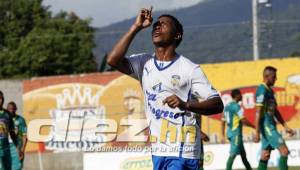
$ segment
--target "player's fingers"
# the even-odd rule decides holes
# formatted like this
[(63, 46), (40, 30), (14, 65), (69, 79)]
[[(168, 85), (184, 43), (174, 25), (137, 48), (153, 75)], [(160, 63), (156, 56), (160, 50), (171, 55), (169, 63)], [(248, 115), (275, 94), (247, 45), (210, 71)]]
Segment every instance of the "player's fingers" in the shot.
[(168, 102), (169, 106), (172, 106), (170, 107), (175, 108), (179, 106), (179, 102), (176, 100), (172, 100)]
[(168, 103), (169, 99), (169, 97), (167, 97), (162, 101), (163, 105), (167, 103)]

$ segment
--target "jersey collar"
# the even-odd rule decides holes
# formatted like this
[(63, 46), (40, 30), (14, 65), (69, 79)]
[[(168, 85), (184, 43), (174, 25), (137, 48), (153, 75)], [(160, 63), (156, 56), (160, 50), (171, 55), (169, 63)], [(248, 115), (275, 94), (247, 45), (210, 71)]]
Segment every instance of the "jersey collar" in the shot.
[(267, 90), (272, 91), (272, 90), (268, 85), (267, 87), (266, 83), (263, 83), (263, 84), (266, 88)]
[(160, 67), (158, 63), (157, 64), (157, 60), (155, 54), (154, 55), (154, 63), (157, 69), (160, 71), (167, 69), (169, 67), (178, 60), (179, 57), (180, 59), (180, 55), (178, 55), (177, 52), (175, 58), (171, 61), (172, 62), (167, 65), (163, 67)]

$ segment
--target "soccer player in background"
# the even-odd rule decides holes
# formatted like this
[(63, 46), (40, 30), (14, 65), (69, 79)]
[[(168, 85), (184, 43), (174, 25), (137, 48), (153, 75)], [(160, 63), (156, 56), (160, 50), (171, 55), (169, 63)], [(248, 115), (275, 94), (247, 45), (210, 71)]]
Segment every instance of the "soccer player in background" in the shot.
[[(152, 25), (152, 9), (142, 9), (138, 15), (135, 22), (117, 43), (107, 57), (107, 61), (109, 65), (126, 74), (127, 74), (140, 81), (145, 97), (145, 112), (149, 125), (151, 136), (153, 170), (198, 170), (199, 166), (200, 146), (200, 130), (195, 114), (198, 113), (210, 115), (211, 114), (221, 113), (223, 109), (223, 103), (217, 91), (210, 84), (200, 67), (175, 51), (175, 50), (182, 40), (183, 32), (182, 26), (176, 18), (170, 15), (161, 15), (153, 25), (152, 32), (152, 39), (155, 49), (153, 54), (136, 54), (129, 57), (124, 57), (134, 37), (142, 30)], [(195, 141), (177, 140), (176, 136), (180, 136), (185, 128), (191, 128), (189, 136), (195, 136)], [(192, 94), (205, 100), (201, 102), (188, 100)], [(169, 135), (163, 135), (168, 132)]]
[[(17, 145), (18, 143), (17, 149), (12, 143), (10, 144), (12, 163), (12, 169), (15, 170), (21, 169), (23, 168), (24, 156), (27, 140), (27, 128), (26, 123), (24, 118), (16, 113), (17, 109), (17, 108), (16, 104), (12, 101), (8, 103), (7, 108), (13, 119), (15, 130), (15, 132), (17, 136)], [(19, 153), (17, 151), (18, 149)]]
[(240, 155), (243, 163), (247, 170), (251, 170), (252, 169), (247, 159), (245, 149), (243, 143), (243, 127), (242, 129), (243, 124), (250, 127), (255, 128), (244, 116), (244, 111), (242, 107), (241, 107), (239, 103), (242, 99), (242, 95), (239, 89), (235, 89), (231, 91), (232, 100), (230, 103), (225, 106), (222, 122), (221, 128), (222, 140), (223, 144), (225, 141), (225, 122), (227, 125), (227, 137), (230, 142), (230, 155), (227, 161), (226, 170), (231, 170), (234, 160), (238, 154), (239, 155)]
[(16, 147), (17, 145), (17, 137), (14, 131), (14, 126), (12, 118), (8, 111), (3, 108), (4, 100), (4, 96), (2, 91), (0, 91), (0, 170), (11, 170), (11, 158), (9, 140), (9, 134), (11, 138)]
[(280, 170), (288, 170), (287, 162), (289, 151), (286, 145), (284, 140), (281, 135), (277, 130), (276, 125), (276, 120), (283, 126), (285, 130), (290, 136), (294, 136), (294, 131), (288, 127), (277, 108), (277, 103), (272, 89), (277, 79), (276, 73), (277, 69), (271, 66), (267, 66), (263, 71), (263, 84), (259, 85), (256, 92), (256, 127), (255, 142), (259, 142), (261, 138), (262, 148), (261, 156), (259, 164), (258, 170), (266, 170), (269, 158), (270, 158), (271, 150), (275, 149), (275, 148), (279, 150), (280, 154), (279, 167)]

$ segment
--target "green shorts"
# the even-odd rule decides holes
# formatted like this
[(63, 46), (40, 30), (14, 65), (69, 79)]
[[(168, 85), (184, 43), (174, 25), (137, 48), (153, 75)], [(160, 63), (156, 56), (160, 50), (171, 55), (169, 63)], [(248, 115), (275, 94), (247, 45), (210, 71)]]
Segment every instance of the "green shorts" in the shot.
[(228, 138), (230, 142), (230, 155), (236, 155), (240, 154), (243, 149), (244, 149), (243, 142), (243, 137), (240, 135), (235, 135), (231, 136), (230, 138)]
[(11, 161), (12, 170), (20, 170), (22, 169), (23, 161), (20, 161), (19, 156), (19, 155), (16, 148), (14, 144), (10, 143), (10, 147)]
[(280, 148), (278, 147), (285, 144), (285, 143), (284, 139), (283, 139), (281, 134), (275, 129), (271, 129), (267, 127), (269, 126), (265, 126), (261, 134), (262, 149), (267, 150), (272, 150), (276, 148)]
[(8, 148), (4, 149), (1, 149), (0, 156), (0, 170), (9, 170), (13, 169), (11, 167), (11, 160), (10, 149)]

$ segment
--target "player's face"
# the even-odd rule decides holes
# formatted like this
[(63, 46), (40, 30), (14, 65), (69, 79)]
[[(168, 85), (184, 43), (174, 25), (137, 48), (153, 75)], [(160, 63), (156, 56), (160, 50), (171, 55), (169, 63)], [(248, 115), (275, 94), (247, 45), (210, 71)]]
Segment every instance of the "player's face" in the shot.
[(14, 105), (10, 104), (7, 106), (7, 110), (11, 113), (15, 113), (16, 111), (16, 107), (15, 109)]
[(267, 77), (268, 84), (272, 86), (274, 85), (277, 79), (276, 72), (272, 71), (271, 71)]
[(240, 92), (237, 96), (237, 100), (238, 102), (242, 100), (242, 94)]
[(171, 18), (167, 17), (160, 17), (157, 22), (156, 21), (153, 25), (152, 36), (152, 38), (154, 45), (158, 47), (162, 47), (167, 46), (174, 43), (175, 45), (176, 41), (176, 38), (175, 40), (176, 34), (176, 28)]
[(0, 107), (2, 108), (4, 101), (4, 96), (0, 94)]

